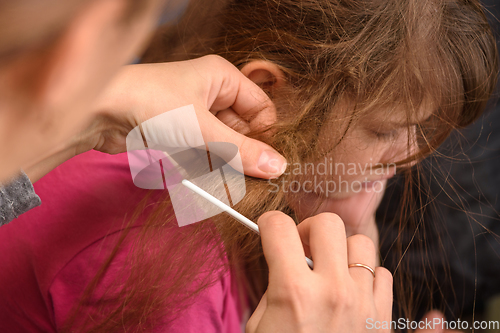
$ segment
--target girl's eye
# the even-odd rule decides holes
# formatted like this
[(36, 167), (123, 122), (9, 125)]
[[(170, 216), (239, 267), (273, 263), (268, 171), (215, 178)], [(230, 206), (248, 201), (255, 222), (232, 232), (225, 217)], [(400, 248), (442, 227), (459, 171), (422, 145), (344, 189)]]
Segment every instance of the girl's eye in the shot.
[(372, 130), (371, 131), (378, 139), (385, 140), (389, 140), (393, 139), (397, 136), (398, 132), (397, 130), (387, 131), (388, 132), (383, 132)]

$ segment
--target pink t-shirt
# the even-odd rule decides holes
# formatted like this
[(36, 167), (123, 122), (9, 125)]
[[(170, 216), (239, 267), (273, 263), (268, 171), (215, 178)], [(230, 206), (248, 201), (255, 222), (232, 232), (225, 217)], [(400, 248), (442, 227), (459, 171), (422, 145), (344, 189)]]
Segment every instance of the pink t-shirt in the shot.
[[(132, 182), (126, 154), (110, 155), (92, 151), (76, 157), (58, 167), (35, 184), (35, 190), (42, 200), (42, 205), (28, 212), (0, 229), (0, 332), (57, 332), (68, 316), (83, 291), (114, 247), (127, 216), (131, 215), (140, 201), (148, 191), (137, 188)], [(222, 270), (214, 273), (216, 282), (197, 296), (189, 307), (178, 314), (175, 320), (164, 327), (159, 328), (156, 332), (229, 332), (241, 332), (242, 317), (236, 287), (230, 271)], [(125, 247), (116, 257), (110, 270), (106, 274), (99, 287), (105, 289), (108, 283), (116, 279), (121, 264), (125, 259), (129, 248)], [(141, 219), (149, 214), (146, 209), (132, 233), (139, 231)], [(163, 191), (155, 191), (151, 200), (160, 199)]]

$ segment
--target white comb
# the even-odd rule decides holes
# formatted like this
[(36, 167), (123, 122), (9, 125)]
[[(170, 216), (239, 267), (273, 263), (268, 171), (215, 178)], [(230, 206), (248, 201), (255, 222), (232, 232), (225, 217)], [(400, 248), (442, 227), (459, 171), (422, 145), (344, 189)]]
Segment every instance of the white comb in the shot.
[[(260, 233), (258, 225), (232, 208), (208, 193), (199, 187), (188, 180), (184, 179), (182, 182), (182, 184), (211, 203), (218, 207), (232, 216), (237, 220), (250, 229), (256, 233), (260, 235)], [(311, 269), (313, 269), (313, 262), (309, 257), (305, 257), (306, 262)]]

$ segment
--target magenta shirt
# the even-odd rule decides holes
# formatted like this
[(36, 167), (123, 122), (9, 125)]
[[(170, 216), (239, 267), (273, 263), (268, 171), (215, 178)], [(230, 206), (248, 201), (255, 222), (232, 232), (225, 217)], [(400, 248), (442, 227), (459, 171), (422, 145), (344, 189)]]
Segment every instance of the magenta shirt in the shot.
[[(42, 200), (42, 205), (28, 212), (0, 229), (0, 332), (57, 332), (89, 282), (113, 248), (126, 217), (133, 213), (135, 207), (148, 191), (137, 188), (132, 182), (126, 154), (110, 155), (92, 151), (76, 157), (58, 167), (35, 184), (35, 190)], [(183, 311), (166, 327), (160, 327), (155, 332), (215, 332), (242, 332), (240, 302), (233, 277), (229, 271), (216, 272), (216, 283), (195, 297), (191, 305)], [(127, 247), (116, 258), (97, 290), (106, 290), (106, 285), (116, 279), (120, 265), (125, 259)], [(152, 198), (158, 198), (162, 191), (156, 191)]]

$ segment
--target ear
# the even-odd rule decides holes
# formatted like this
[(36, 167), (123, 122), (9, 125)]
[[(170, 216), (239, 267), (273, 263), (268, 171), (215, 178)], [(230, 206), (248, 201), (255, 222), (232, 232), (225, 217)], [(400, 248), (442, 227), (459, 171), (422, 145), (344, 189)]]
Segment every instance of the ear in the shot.
[(15, 89), (23, 94), (24, 98), (29, 99), (38, 117), (42, 116), (44, 109), (56, 110), (73, 106), (93, 100), (120, 66), (128, 62), (134, 54), (137, 42), (133, 41), (127, 44), (135, 46), (123, 46), (127, 40), (127, 30), (121, 20), (127, 4), (126, 0), (103, 0), (90, 2), (81, 6), (72, 19), (55, 39), (35, 50), (26, 52), (9, 64), (10, 75), (9, 80), (17, 85)]
[(258, 85), (264, 90), (272, 95), (276, 89), (278, 89), (284, 85), (285, 83), (284, 75), (277, 65), (271, 62), (262, 60), (257, 60), (246, 64), (240, 71), (251, 80)]
[[(115, 42), (118, 32), (117, 26), (125, 7), (125, 0), (106, 0), (104, 1), (93, 1), (83, 7), (61, 37), (54, 46), (44, 74), (41, 78), (41, 100), (50, 104), (59, 104), (70, 96), (81, 95), (81, 98), (94, 98), (109, 77), (121, 64), (118, 58), (115, 69), (109, 61), (110, 53), (106, 47), (119, 47)], [(86, 95), (81, 93), (87, 91)]]
[[(125, 61), (118, 57), (131, 57), (129, 50), (119, 46), (118, 41), (127, 31), (119, 24), (127, 4), (126, 0), (100, 0), (98, 1), (87, 1), (76, 8), (67, 23), (49, 40), (30, 45), (7, 59), (6, 63), (0, 64), (0, 110), (5, 111), (0, 113), (0, 139), (4, 142), (16, 142), (16, 145), (9, 145), (9, 149), (14, 152), (11, 156), (19, 156), (15, 163), (23, 164), (27, 162), (28, 156), (36, 156), (35, 151), (42, 155), (48, 147), (53, 147), (75, 134), (90, 120), (91, 114), (89, 110), (98, 93), (112, 76)], [(117, 59), (113, 59), (112, 51), (116, 51)], [(37, 142), (33, 142), (33, 138), (42, 138)]]
[[(277, 118), (276, 109), (272, 103), (266, 103), (267, 106), (263, 108), (256, 108), (249, 110), (245, 110), (245, 114), (241, 114), (236, 110), (228, 109), (220, 111), (216, 115), (223, 123), (240, 133), (245, 135), (250, 132), (261, 130), (274, 124)], [(259, 60), (257, 61), (252, 61), (243, 66), (240, 72), (247, 77), (270, 95), (271, 101), (276, 89), (285, 84), (284, 76), (278, 66), (271, 62)]]

